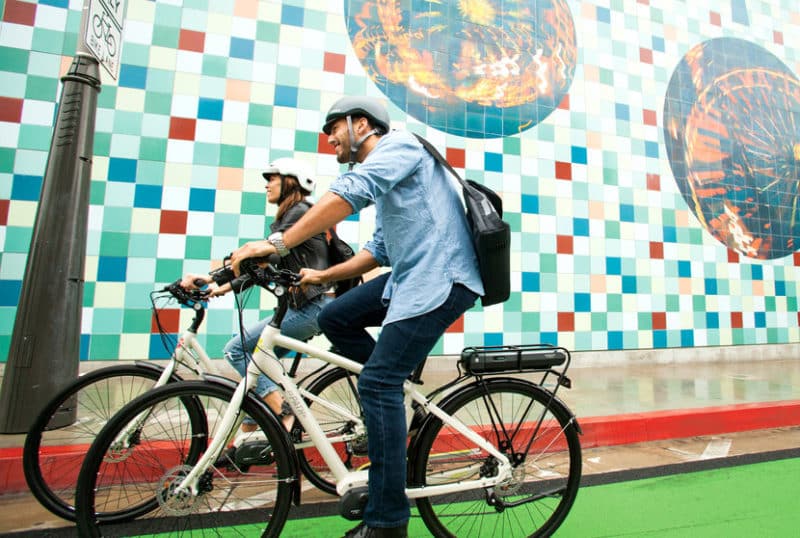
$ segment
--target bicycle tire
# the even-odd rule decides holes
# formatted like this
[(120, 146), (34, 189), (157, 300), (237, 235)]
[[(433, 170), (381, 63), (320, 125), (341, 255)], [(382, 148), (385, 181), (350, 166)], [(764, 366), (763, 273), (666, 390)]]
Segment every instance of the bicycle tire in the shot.
[[(348, 410), (351, 414), (359, 417), (363, 415), (361, 405), (356, 386), (357, 376), (342, 368), (334, 368), (323, 373), (308, 385), (307, 390), (312, 394), (339, 405)], [(315, 447), (297, 449), (298, 460), (301, 471), (315, 487), (328, 494), (337, 495), (336, 484), (333, 475)], [(319, 424), (327, 434), (349, 436), (357, 434), (354, 424), (321, 405), (316, 404), (311, 400), (307, 400), (309, 408)], [(366, 452), (366, 435), (362, 434), (355, 438), (334, 444), (334, 447), (348, 470), (364, 468), (369, 462)], [(302, 436), (302, 430), (298, 423), (293, 437), (297, 438)]]
[[(42, 410), (32, 424), (26, 436), (23, 451), (23, 468), (26, 481), (35, 498), (48, 510), (61, 518), (71, 521), (76, 520), (74, 503), (77, 475), (89, 446), (105, 423), (129, 401), (152, 388), (162, 373), (157, 366), (148, 367), (135, 364), (124, 364), (95, 370), (78, 377), (58, 393)], [(51, 427), (73, 412), (76, 420), (65, 426)]]
[[(416, 504), (427, 527), (434, 536), (466, 538), (473, 536), (550, 536), (561, 524), (574, 503), (580, 483), (581, 467), (581, 453), (577, 425), (571, 412), (547, 391), (526, 381), (510, 378), (498, 378), (479, 381), (455, 393), (442, 403), (443, 410), (462, 421), (508, 456), (513, 466), (512, 481), (494, 487), (494, 496), (503, 506), (489, 504), (489, 490), (484, 488), (433, 497), (418, 498)], [(412, 485), (432, 485), (491, 476), (495, 459), (432, 415), (424, 426), (414, 450), (409, 451)]]
[[(250, 394), (242, 404), (242, 413), (253, 418), (259, 429), (244, 436), (253, 440), (263, 431), (259, 447), (272, 447), (267, 454), (258, 453), (264, 460), (253, 464), (256, 470), (212, 464), (199, 481), (200, 495), (174, 493), (173, 488), (199, 458), (215, 435), (229, 435), (219, 429), (219, 421), (233, 394), (235, 385), (200, 381), (182, 381), (154, 389), (126, 405), (101, 431), (89, 451), (82, 467), (76, 493), (77, 523), (79, 536), (186, 535), (203, 528), (203, 535), (257, 535), (252, 526), (260, 524), (262, 536), (277, 537), (287, 519), (297, 477), (286, 434), (275, 417), (268, 417), (266, 406)], [(109, 465), (104, 462), (115, 450), (115, 443), (123, 432), (135, 421), (139, 435), (136, 447), (128, 452), (125, 460)], [(138, 519), (119, 522), (99, 515), (140, 509)], [(194, 415), (193, 404), (197, 404), (203, 415), (201, 421)]]

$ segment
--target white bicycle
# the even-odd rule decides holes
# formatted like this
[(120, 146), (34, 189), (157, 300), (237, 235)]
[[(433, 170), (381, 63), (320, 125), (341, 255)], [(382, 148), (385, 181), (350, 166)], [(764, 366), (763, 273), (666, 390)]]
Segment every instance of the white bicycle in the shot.
[[(368, 471), (363, 450), (366, 433), (360, 413), (349, 406), (353, 393), (342, 399), (335, 394), (310, 394), (300, 389), (271, 351), (277, 345), (320, 359), (357, 376), (362, 364), (279, 334), (285, 306), (281, 300), (271, 325), (265, 328), (244, 379), (239, 384), (208, 374), (204, 380), (173, 383), (146, 393), (124, 407), (100, 432), (85, 458), (75, 495), (80, 536), (182, 535), (197, 531), (206, 535), (279, 536), (293, 503), (300, 504), (302, 461), (309, 462), (334, 484), (342, 516), (358, 520), (366, 503)], [(580, 429), (574, 415), (556, 395), (558, 388), (571, 384), (565, 374), (570, 361), (567, 349), (540, 345), (470, 348), (464, 349), (456, 377), (426, 397), (420, 390), (421, 364), (404, 386), (409, 412), (408, 490), (429, 530), (434, 536), (549, 536), (564, 521), (578, 493), (581, 471)], [(265, 373), (281, 387), (296, 417), (297, 428), (288, 434), (277, 417), (251, 390), (260, 371)], [(299, 276), (252, 263), (242, 266), (257, 283), (280, 298)], [(241, 433), (238, 426), (248, 416), (259, 426), (255, 432)], [(97, 514), (124, 513), (128, 521), (119, 525)], [(541, 372), (539, 383), (504, 374)], [(221, 457), (231, 445), (236, 448), (233, 459)]]

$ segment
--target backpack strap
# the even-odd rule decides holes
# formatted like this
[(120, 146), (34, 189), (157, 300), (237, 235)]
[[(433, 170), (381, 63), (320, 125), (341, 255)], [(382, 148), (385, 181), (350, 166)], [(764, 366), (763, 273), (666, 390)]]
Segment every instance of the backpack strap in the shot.
[(469, 188), (465, 181), (452, 166), (431, 143), (421, 136), (415, 133), (412, 133), (429, 153), (453, 175), (465, 189)]

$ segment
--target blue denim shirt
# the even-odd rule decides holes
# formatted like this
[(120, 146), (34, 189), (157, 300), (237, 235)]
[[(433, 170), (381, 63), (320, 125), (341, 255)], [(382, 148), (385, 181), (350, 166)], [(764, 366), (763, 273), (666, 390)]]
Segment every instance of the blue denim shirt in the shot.
[(335, 179), (329, 190), (345, 199), (353, 208), (354, 213), (371, 204), (376, 205), (376, 223), (373, 238), (364, 245), (381, 266), (391, 266), (392, 272), (383, 294), (383, 299), (390, 302), (385, 324), (421, 315), (434, 310), (445, 302), (454, 283), (460, 283), (479, 295), (484, 293), (464, 208), (454, 179), (424, 148), (412, 134), (402, 131), (392, 131), (383, 136), (361, 164)]

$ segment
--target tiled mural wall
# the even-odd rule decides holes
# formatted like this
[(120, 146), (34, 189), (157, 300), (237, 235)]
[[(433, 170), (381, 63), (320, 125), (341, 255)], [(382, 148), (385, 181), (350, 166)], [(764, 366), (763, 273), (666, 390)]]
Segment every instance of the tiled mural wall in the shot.
[[(384, 97), (396, 126), (428, 136), (466, 176), (500, 190), (513, 231), (512, 296), (505, 305), (469, 311), (441, 340), (434, 353), (456, 353), (465, 345), (552, 342), (577, 350), (634, 349), (800, 342), (798, 189), (800, 154), (800, 12), (796, 0), (383, 1), (129, 0), (118, 82), (105, 75), (97, 113), (80, 358), (98, 360), (166, 356), (151, 316), (149, 292), (189, 271), (202, 272), (246, 240), (263, 237), (273, 209), (266, 209), (261, 169), (270, 159), (291, 155), (314, 163), (322, 192), (340, 169), (319, 130), (327, 107), (344, 93)], [(0, 42), (0, 357), (6, 358), (49, 146), (61, 77), (72, 60), (79, 30), (81, 0), (7, 1), (3, 4)], [(212, 301), (202, 341), (214, 356), (235, 328), (235, 308), (230, 297)], [(355, 246), (370, 237), (373, 215), (368, 211), (339, 225), (340, 234)], [(272, 302), (264, 293), (250, 297), (244, 316), (248, 322), (270, 313)], [(162, 314), (162, 323), (174, 334), (186, 326), (191, 312), (172, 309)]]

